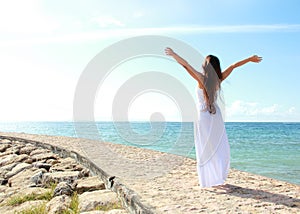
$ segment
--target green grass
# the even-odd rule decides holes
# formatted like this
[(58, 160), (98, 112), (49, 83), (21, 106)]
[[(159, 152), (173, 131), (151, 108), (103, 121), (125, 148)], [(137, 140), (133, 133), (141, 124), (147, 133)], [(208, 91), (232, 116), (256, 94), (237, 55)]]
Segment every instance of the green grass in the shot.
[(32, 207), (28, 209), (23, 210), (19, 212), (16, 213), (19, 214), (47, 214), (46, 209), (46, 203), (36, 206)]
[(14, 196), (8, 200), (6, 204), (10, 206), (17, 206), (27, 201), (43, 200), (47, 200), (47, 201), (51, 200), (52, 196), (53, 195), (49, 192), (51, 191), (48, 191), (42, 194), (38, 194), (34, 193), (26, 195), (20, 195)]
[(78, 212), (79, 214), (79, 200), (77, 192), (74, 192), (71, 199), (70, 208), (73, 212), (77, 214)]
[(118, 201), (119, 202), (109, 203), (105, 205), (100, 205), (95, 208), (95, 210), (106, 211), (108, 211), (114, 209), (123, 209), (123, 208), (120, 202)]
[(56, 186), (56, 184), (52, 184), (48, 187), (50, 187), (50, 189), (44, 193), (41, 194), (33, 193), (25, 195), (17, 195), (12, 197), (7, 201), (6, 205), (12, 206), (16, 206), (21, 204), (27, 201), (41, 200), (45, 200), (50, 201), (53, 197), (53, 193)]
[(63, 211), (62, 210), (62, 214), (78, 214), (80, 213), (79, 208), (79, 201), (77, 192), (74, 192), (71, 198), (71, 202), (70, 203), (69, 208)]

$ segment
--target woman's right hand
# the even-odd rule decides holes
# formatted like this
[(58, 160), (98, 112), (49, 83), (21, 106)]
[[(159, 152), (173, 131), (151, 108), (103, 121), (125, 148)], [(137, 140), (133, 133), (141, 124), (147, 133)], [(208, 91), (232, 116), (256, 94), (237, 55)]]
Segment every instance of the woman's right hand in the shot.
[(165, 54), (170, 56), (174, 56), (175, 54), (175, 53), (171, 48), (167, 47), (166, 49), (165, 47)]

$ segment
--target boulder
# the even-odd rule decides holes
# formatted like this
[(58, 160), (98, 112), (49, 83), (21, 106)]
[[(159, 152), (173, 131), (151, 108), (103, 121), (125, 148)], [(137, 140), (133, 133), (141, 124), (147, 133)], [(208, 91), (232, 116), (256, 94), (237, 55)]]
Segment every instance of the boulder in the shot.
[(26, 154), (21, 154), (17, 156), (14, 160), (14, 162), (26, 162), (29, 158), (30, 160), (30, 156)]
[(60, 160), (58, 160), (50, 159), (46, 160), (45, 164), (46, 163), (53, 165), (60, 162), (58, 161)]
[(41, 148), (35, 147), (35, 148), (31, 153), (30, 151), (30, 156), (32, 156), (38, 154), (42, 154), (51, 153), (49, 150)]
[(76, 162), (75, 160), (69, 157), (67, 158), (61, 159), (60, 162), (59, 162), (55, 164), (50, 168), (49, 172), (66, 171), (79, 171), (83, 170), (84, 167)]
[(38, 200), (34, 201), (27, 201), (18, 206), (8, 209), (12, 212), (10, 213), (22, 213), (24, 212), (25, 214), (24, 210), (33, 209), (31, 208), (36, 207), (42, 205), (46, 203), (46, 200)]
[(18, 164), (9, 172), (5, 175), (5, 178), (8, 179), (13, 176), (19, 173), (24, 170), (32, 167), (32, 165), (27, 163), (20, 163)]
[(2, 157), (1, 156), (0, 163), (0, 167), (2, 167), (13, 163), (22, 162), (26, 162), (26, 161), (29, 157), (28, 155), (24, 154), (20, 155), (14, 154), (8, 154), (10, 155), (6, 155)]
[(11, 144), (11, 140), (6, 139), (2, 139), (1, 138), (0, 143), (5, 144)]
[(118, 202), (118, 201), (116, 193), (112, 192), (108, 190), (97, 190), (99, 191), (85, 192), (83, 194), (79, 195), (79, 208), (81, 212), (95, 210), (96, 207), (99, 206), (104, 206), (109, 204)]
[(43, 168), (47, 171), (49, 171), (49, 170), (51, 166), (51, 164), (47, 163), (40, 162), (37, 162), (33, 163), (33, 166), (37, 168)]
[(11, 154), (7, 155), (1, 158), (0, 161), (0, 167), (6, 165), (13, 163), (15, 159), (18, 155), (16, 154)]
[(11, 187), (18, 187), (27, 186), (31, 184), (30, 178), (34, 175), (40, 171), (42, 171), (42, 169), (30, 168), (28, 168), (13, 176), (8, 180), (8, 185)]
[(38, 194), (40, 195), (45, 193), (51, 190), (49, 189), (38, 187), (32, 187), (28, 188), (22, 189), (22, 192), (18, 194), (25, 195)]
[(97, 176), (93, 176), (93, 177), (82, 178), (82, 179), (77, 180), (76, 190), (78, 194), (80, 194), (84, 192), (97, 190), (101, 190), (105, 189), (105, 185)]
[(20, 149), (25, 146), (21, 144), (12, 144), (12, 146), (6, 149), (6, 152), (8, 152), (12, 154), (20, 154)]
[(31, 159), (34, 161), (43, 161), (41, 160), (45, 161), (49, 159), (57, 159), (59, 158), (58, 155), (54, 154), (50, 152), (46, 152), (48, 153), (44, 153), (31, 155)]
[(19, 163), (13, 163), (0, 167), (0, 177), (3, 177), (17, 165)]
[(92, 211), (82, 212), (79, 214), (127, 214), (128, 212), (126, 210), (122, 209), (112, 209), (114, 210), (104, 211), (96, 210)]
[(30, 179), (31, 184), (30, 185), (31, 187), (40, 186), (38, 185), (42, 184), (43, 176), (43, 174), (46, 172), (42, 170), (40, 171), (39, 171), (31, 176)]
[(64, 172), (60, 172), (46, 173), (44, 174), (42, 183), (46, 186), (50, 183), (52, 182), (57, 183), (64, 181), (70, 184), (71, 184), (76, 180), (82, 177), (81, 173), (77, 171), (62, 171)]
[(68, 209), (69, 205), (70, 205), (71, 199), (69, 196), (65, 195), (61, 195), (53, 198), (46, 204), (46, 210), (48, 214), (59, 214), (63, 213), (64, 210)]
[(66, 195), (71, 196), (73, 194), (73, 190), (71, 186), (71, 185), (66, 182), (60, 182), (56, 187), (54, 190), (53, 196), (56, 197), (54, 196)]
[(32, 151), (37, 150), (35, 149), (37, 148), (32, 145), (26, 145), (25, 147), (21, 148), (20, 149), (19, 153), (21, 154), (25, 154), (30, 155)]
[(8, 183), (8, 179), (4, 178), (1, 178), (0, 176), (0, 185), (6, 185)]
[(0, 151), (1, 153), (5, 152), (6, 149), (11, 147), (11, 144), (0, 144)]

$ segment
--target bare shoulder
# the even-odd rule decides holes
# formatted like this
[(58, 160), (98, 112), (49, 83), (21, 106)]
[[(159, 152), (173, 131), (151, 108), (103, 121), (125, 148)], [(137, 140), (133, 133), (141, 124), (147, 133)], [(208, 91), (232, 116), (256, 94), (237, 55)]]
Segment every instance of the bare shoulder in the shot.
[(204, 89), (204, 75), (203, 74), (199, 72), (197, 76), (198, 76), (197, 80), (198, 84), (198, 86), (200, 89)]

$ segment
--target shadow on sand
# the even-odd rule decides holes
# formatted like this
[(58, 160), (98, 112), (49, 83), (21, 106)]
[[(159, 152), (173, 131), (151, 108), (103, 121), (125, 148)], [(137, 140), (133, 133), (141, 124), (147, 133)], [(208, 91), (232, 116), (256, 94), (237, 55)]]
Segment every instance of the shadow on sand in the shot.
[(217, 192), (220, 194), (226, 194), (244, 198), (251, 198), (262, 201), (276, 204), (280, 204), (289, 207), (296, 208), (300, 208), (300, 199), (291, 197), (286, 195), (268, 192), (266, 191), (256, 189), (252, 189), (238, 186), (230, 184), (226, 184), (226, 185), (219, 189), (224, 190), (224, 192)]

